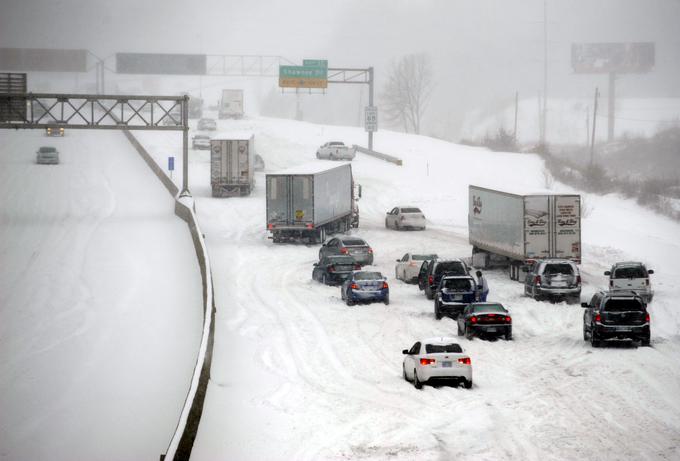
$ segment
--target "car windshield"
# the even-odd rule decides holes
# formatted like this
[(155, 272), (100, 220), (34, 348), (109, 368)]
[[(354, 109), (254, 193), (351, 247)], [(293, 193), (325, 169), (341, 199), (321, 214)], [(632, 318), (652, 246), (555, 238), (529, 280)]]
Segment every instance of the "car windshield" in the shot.
[(449, 273), (453, 275), (467, 275), (464, 266), (461, 262), (457, 261), (451, 261), (447, 262), (441, 262), (437, 265), (435, 269), (435, 273), (438, 274)]
[(574, 273), (573, 268), (570, 264), (566, 263), (557, 263), (553, 264), (548, 264), (545, 266), (544, 273), (546, 275), (557, 275), (555, 274), (573, 275)]
[(420, 209), (418, 208), (401, 208), (401, 212), (404, 213), (422, 213)]
[(443, 284), (443, 288), (449, 290), (468, 290), (473, 289), (473, 281), (469, 279), (461, 278), (459, 279), (444, 279)]
[(344, 246), (366, 246), (366, 242), (360, 239), (343, 239), (342, 242)]
[(632, 311), (643, 311), (643, 305), (638, 301), (634, 299), (611, 299), (606, 302), (603, 310), (611, 312)]
[(450, 344), (426, 344), (425, 351), (426, 349), (426, 353), (463, 353), (462, 349), (460, 345), (455, 343)]
[(416, 254), (412, 255), (412, 260), (424, 261), (425, 260), (432, 260), (437, 258), (437, 256), (436, 254), (424, 255), (414, 255)]
[(496, 304), (487, 304), (483, 305), (477, 305), (473, 306), (471, 310), (473, 313), (484, 312), (496, 312), (505, 313), (507, 312), (504, 308), (503, 306)]
[(344, 146), (344, 143), (342, 142), (331, 142), (330, 141), (329, 146)]
[(643, 278), (647, 278), (647, 274), (645, 268), (641, 266), (632, 266), (630, 267), (622, 267), (618, 268), (614, 271), (613, 278), (618, 279)]
[(43, 153), (47, 153), (56, 152), (56, 148), (52, 147), (40, 147), (39, 152)]
[(383, 280), (382, 279), (384, 278), (380, 272), (359, 272), (355, 274), (354, 275), (354, 279), (358, 281)]

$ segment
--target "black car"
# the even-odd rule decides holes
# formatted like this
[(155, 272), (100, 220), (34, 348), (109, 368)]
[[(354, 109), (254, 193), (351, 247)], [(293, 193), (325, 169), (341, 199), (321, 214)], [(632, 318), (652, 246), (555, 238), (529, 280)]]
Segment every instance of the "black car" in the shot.
[(611, 292), (600, 291), (593, 296), (590, 302), (581, 304), (585, 309), (583, 320), (583, 337), (585, 341), (590, 340), (593, 347), (599, 347), (603, 341), (614, 339), (626, 339), (639, 340), (642, 346), (650, 346), (650, 317), (643, 299), (636, 291), (621, 291)]
[(457, 321), (458, 335), (470, 339), (474, 336), (504, 336), (506, 340), (512, 340), (512, 319), (509, 313), (501, 303), (472, 303), (465, 307), (463, 313), (459, 316)]
[(470, 275), (469, 270), (465, 263), (459, 259), (455, 259), (445, 260), (439, 259), (433, 261), (428, 264), (426, 271), (422, 278), (419, 275), (419, 286), (423, 291), (424, 289), (427, 299), (433, 300), (441, 279), (443, 275), (462, 276)]
[(361, 267), (352, 256), (341, 255), (335, 256), (323, 256), (319, 262), (314, 264), (312, 276), (313, 279), (328, 285), (338, 285), (343, 283), (352, 273), (352, 271), (361, 269)]
[(462, 312), (466, 305), (473, 303), (479, 300), (479, 295), (476, 282), (471, 276), (451, 276), (447, 275), (442, 277), (435, 296), (434, 307), (435, 318), (438, 320), (444, 316), (448, 316), (455, 319)]

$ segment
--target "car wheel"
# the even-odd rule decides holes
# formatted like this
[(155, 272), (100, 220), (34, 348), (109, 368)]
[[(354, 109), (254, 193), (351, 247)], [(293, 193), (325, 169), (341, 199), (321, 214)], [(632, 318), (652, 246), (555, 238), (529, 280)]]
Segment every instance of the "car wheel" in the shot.
[(400, 226), (398, 222), (395, 222), (395, 229), (399, 231), (400, 230)]
[(399, 273), (398, 274), (398, 270), (399, 269), (395, 268), (395, 278), (398, 280), (400, 280)]
[(601, 343), (601, 342), (598, 336), (595, 331), (591, 329), (590, 336), (591, 346), (595, 348), (600, 347)]
[(385, 228), (389, 228), (388, 220), (386, 218), (385, 221)]
[(323, 274), (321, 280), (323, 284), (327, 284), (327, 278), (326, 274)]
[(346, 297), (346, 302), (347, 306), (353, 306), (355, 304), (354, 302), (348, 294)]
[(431, 300), (434, 299), (434, 295), (431, 290), (429, 290), (426, 288), (425, 290), (427, 299)]
[(649, 347), (651, 343), (651, 340), (650, 335), (646, 335), (648, 336), (642, 337), (640, 342), (642, 347)]
[(473, 383), (472, 379), (468, 380), (466, 380), (468, 379), (464, 380), (464, 387), (467, 389), (471, 389), (473, 384)]
[(471, 340), (472, 340), (473, 336), (473, 330), (467, 327), (467, 325), (466, 324), (464, 332), (466, 339)]
[(457, 321), (457, 335), (459, 336), (463, 336), (463, 332), (461, 328), (459, 323)]
[(383, 301), (385, 305), (389, 305), (390, 303), (389, 295), (387, 295), (384, 300), (385, 301)]
[(512, 333), (511, 331), (507, 331), (504, 336), (506, 341), (508, 341), (512, 340)]
[(415, 388), (418, 389), (422, 389), (423, 385), (421, 381), (419, 379), (417, 375), (417, 372), (414, 368), (414, 376), (413, 383)]
[(583, 329), (583, 339), (584, 341), (588, 341), (589, 340), (589, 336), (588, 331), (584, 322)]
[(402, 366), (403, 375), (403, 379), (406, 381), (408, 381), (408, 379), (405, 369), (405, 365)]
[(438, 304), (436, 300), (434, 304), (434, 309), (435, 319), (437, 320), (441, 320), (442, 316), (440, 312)]

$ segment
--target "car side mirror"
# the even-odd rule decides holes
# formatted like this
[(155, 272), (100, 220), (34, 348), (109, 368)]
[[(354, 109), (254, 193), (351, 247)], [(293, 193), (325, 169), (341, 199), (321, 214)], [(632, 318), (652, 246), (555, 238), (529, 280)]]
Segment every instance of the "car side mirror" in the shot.
[(315, 266), (315, 267), (319, 265), (318, 263), (314, 263), (313, 266)]
[(407, 355), (408, 355), (408, 351), (409, 350), (405, 349), (403, 351), (402, 349), (402, 354)]
[(611, 271), (605, 271), (604, 274), (605, 276), (609, 276), (611, 275)]
[(401, 260), (399, 259), (397, 259), (396, 262), (401, 262)]
[(590, 307), (588, 303), (582, 302), (581, 305), (581, 307), (586, 308)]
[(651, 269), (646, 272), (649, 274), (654, 274), (654, 270), (651, 270)]

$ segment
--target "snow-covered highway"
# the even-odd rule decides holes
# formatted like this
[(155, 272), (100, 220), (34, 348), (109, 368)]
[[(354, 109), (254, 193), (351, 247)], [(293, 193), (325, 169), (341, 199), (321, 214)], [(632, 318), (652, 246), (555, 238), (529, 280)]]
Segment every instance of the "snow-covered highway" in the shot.
[[(188, 389), (200, 339), (202, 320), (201, 278), (187, 225), (174, 215), (174, 201), (120, 132), (68, 130), (64, 138), (47, 138), (42, 130), (1, 131), (0, 136), (0, 361), (0, 460), (66, 460), (157, 459), (166, 449), (175, 427)], [(60, 151), (60, 165), (35, 165), (35, 152), (42, 145), (53, 145)]]
[[(467, 186), (471, 184), (510, 190), (546, 188), (541, 159), (535, 155), (495, 153), (427, 138), (381, 131), (376, 135), (377, 149), (404, 159), (403, 168), (359, 154), (352, 164), (355, 176), (362, 185), (361, 226), (355, 232), (375, 248), (375, 266), (390, 278), (391, 304), (348, 307), (341, 303), (339, 289), (311, 281), (312, 263), (317, 260), (318, 246), (272, 244), (265, 234), (264, 175), (260, 174), (252, 196), (219, 200), (210, 197), (208, 152), (190, 151), (190, 183), (212, 261), (217, 309), (216, 335), (210, 387), (192, 458), (199, 460), (230, 459), (617, 459), (677, 459), (680, 455), (680, 320), (678, 309), (680, 269), (680, 226), (619, 197), (583, 194), (588, 213), (583, 222), (584, 260), (584, 300), (606, 282), (602, 273), (612, 262), (628, 259), (642, 260), (654, 269), (655, 300), (651, 307), (653, 348), (619, 347), (592, 349), (582, 338), (582, 310), (579, 306), (538, 302), (522, 297), (522, 287), (501, 271), (489, 271), (490, 299), (505, 303), (514, 316), (514, 341), (459, 340), (472, 356), (476, 384), (472, 390), (427, 387), (419, 392), (401, 378), (401, 350), (420, 338), (456, 334), (453, 320), (434, 321), (432, 304), (413, 286), (394, 280), (394, 261), (408, 251), (437, 252), (440, 256), (469, 257), (467, 238)], [(316, 147), (331, 139), (363, 144), (366, 135), (361, 129), (323, 126), (282, 120), (257, 118), (235, 122), (220, 121), (220, 130), (254, 131), (257, 152), (264, 158), (268, 172), (313, 160)], [(384, 229), (384, 213), (395, 205), (418, 205), (430, 220), (426, 232), (397, 232)], [(167, 155), (179, 155), (172, 134), (143, 133), (138, 137), (163, 166)], [(555, 191), (573, 192), (569, 187), (555, 183)]]

